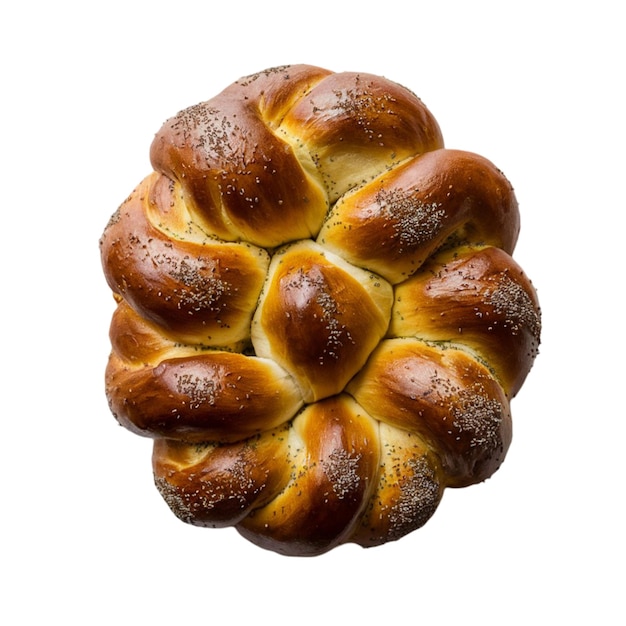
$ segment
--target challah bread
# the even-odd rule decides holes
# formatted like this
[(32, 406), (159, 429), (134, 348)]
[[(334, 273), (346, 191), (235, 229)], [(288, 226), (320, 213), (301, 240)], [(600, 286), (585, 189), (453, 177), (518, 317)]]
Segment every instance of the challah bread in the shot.
[(241, 79), (210, 100), (184, 110), (163, 124), (149, 151), (154, 168), (113, 215), (100, 240), (103, 270), (116, 302), (110, 329), (111, 351), (105, 378), (107, 399), (118, 422), (133, 432), (154, 439), (153, 466), (156, 486), (175, 515), (187, 523), (215, 528), (232, 526), (253, 543), (284, 555), (313, 556), (350, 542), (369, 547), (397, 540), (423, 525), (434, 514), (446, 487), (464, 487), (488, 479), (503, 462), (512, 436), (510, 401), (520, 389), (537, 355), (542, 327), (536, 290), (512, 257), (519, 231), (518, 205), (511, 184), (489, 160), (467, 151), (445, 149), (437, 121), (414, 93), (382, 77), (299, 65), (271, 69)]

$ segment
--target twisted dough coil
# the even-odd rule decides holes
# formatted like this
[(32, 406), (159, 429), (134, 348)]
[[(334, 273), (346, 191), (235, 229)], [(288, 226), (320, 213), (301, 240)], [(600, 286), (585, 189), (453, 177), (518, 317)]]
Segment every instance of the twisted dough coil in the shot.
[(156, 486), (175, 514), (183, 521), (211, 528), (233, 526), (252, 542), (285, 555), (317, 555), (349, 541), (368, 547), (395, 540), (423, 525), (435, 512), (445, 487), (462, 487), (485, 480), (500, 467), (511, 441), (510, 399), (520, 390), (537, 353), (542, 323), (535, 289), (511, 256), (519, 233), (518, 206), (510, 183), (492, 163), (473, 153), (446, 149), (437, 122), (416, 95), (389, 80), (367, 74), (338, 73), (304, 65), (275, 68), (239, 80), (211, 100), (181, 111), (161, 127), (149, 152), (155, 172), (146, 177), (112, 217), (100, 241), (104, 273), (118, 303), (110, 327), (112, 350), (106, 372), (106, 393), (115, 418), (131, 431), (154, 439), (153, 464)]

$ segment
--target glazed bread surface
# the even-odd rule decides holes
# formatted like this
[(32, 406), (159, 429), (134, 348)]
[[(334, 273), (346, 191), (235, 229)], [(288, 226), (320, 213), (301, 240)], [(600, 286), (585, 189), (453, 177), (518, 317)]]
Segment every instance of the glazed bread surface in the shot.
[(436, 119), (414, 93), (386, 78), (358, 72), (338, 72), (297, 64), (270, 69), (240, 79), (213, 98), (183, 110), (164, 123), (149, 149), (153, 169), (114, 213), (100, 240), (103, 270), (116, 302), (110, 329), (112, 350), (106, 370), (106, 392), (114, 417), (131, 432), (154, 439), (153, 466), (156, 487), (176, 516), (187, 523), (214, 528), (231, 526), (259, 546), (287, 555), (313, 557), (348, 542), (370, 547), (397, 540), (423, 525), (434, 513), (446, 488), (469, 486), (489, 478), (502, 464), (512, 439), (510, 400), (519, 392), (537, 354), (542, 326), (536, 290), (512, 256), (520, 228), (518, 204), (511, 184), (494, 164), (473, 152), (446, 148)]

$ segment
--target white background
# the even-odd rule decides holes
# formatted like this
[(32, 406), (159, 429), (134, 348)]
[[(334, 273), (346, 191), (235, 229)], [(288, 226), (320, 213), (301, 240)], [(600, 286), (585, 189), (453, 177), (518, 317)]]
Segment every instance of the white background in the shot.
[[(495, 624), (624, 624), (624, 455), (625, 441), (624, 287), (624, 44), (619, 2), (339, 2), (128, 2), (5, 2), (0, 19), (1, 106), (2, 310), (1, 482), (2, 487), (0, 620), (4, 624), (390, 624)], [(349, 545), (314, 559), (280, 557), (249, 544), (233, 530), (194, 529), (176, 520), (151, 484), (151, 443), (118, 427), (109, 412), (102, 388), (113, 300), (101, 274), (98, 239), (110, 215), (150, 169), (147, 148), (163, 121), (181, 109), (211, 97), (240, 76), (276, 65), (303, 62), (337, 71), (356, 70), (384, 75), (414, 90), (439, 120), (448, 147), (476, 151), (496, 163), (514, 184), (522, 212), (522, 231), (515, 257), (537, 287), (544, 315), (543, 349), (525, 386), (513, 403), (514, 442), (503, 468), (485, 484), (447, 493), (429, 524), (399, 542), (369, 551)]]

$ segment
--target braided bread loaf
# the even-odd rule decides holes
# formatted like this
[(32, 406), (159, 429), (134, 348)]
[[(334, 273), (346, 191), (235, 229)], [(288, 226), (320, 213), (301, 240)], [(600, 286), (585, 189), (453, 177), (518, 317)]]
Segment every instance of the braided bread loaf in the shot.
[(511, 256), (519, 231), (518, 207), (511, 185), (492, 163), (474, 153), (445, 149), (437, 122), (414, 93), (386, 79), (366, 74), (338, 73), (303, 65), (275, 68), (239, 80), (211, 100), (184, 110), (166, 122), (154, 139), (150, 152), (153, 169), (108, 222), (100, 243), (105, 276), (117, 302), (110, 330), (112, 350), (106, 373), (106, 394), (117, 421), (132, 431), (154, 439), (153, 466), (157, 488), (176, 515), (185, 522), (208, 527), (232, 526), (257, 545), (288, 555), (317, 555), (349, 541), (372, 547), (403, 536), (424, 524), (433, 514), (446, 487), (462, 487), (485, 480), (501, 465), (511, 441), (510, 401), (522, 385), (536, 355), (540, 337), (540, 313), (534, 288)]

